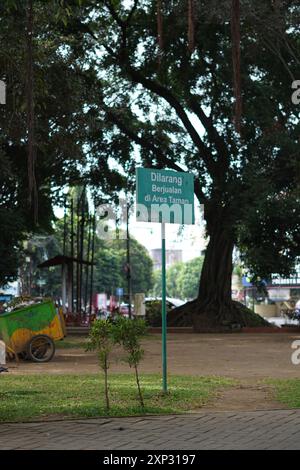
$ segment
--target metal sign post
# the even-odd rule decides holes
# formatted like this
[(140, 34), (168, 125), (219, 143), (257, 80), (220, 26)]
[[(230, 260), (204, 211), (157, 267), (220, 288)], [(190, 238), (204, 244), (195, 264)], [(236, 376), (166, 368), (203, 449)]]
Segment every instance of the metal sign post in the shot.
[(161, 256), (162, 258), (162, 359), (163, 381), (163, 392), (167, 394), (167, 323), (166, 300), (166, 254), (165, 231), (165, 223), (161, 223), (162, 252)]

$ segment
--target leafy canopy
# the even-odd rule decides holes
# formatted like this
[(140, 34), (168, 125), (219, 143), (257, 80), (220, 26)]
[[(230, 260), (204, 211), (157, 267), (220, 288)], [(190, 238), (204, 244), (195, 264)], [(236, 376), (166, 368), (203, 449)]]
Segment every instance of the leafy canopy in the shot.
[[(291, 85), (299, 67), (299, 2), (241, 1), (241, 63), (243, 110), (241, 137), (235, 131), (232, 118), (233, 102), (232, 42), (230, 24), (230, 0), (220, 2), (204, 0), (195, 3), (195, 50), (191, 53), (188, 46), (187, 4), (185, 0), (162, 2), (161, 12), (163, 20), (163, 50), (159, 49), (157, 38), (157, 2), (153, 0), (136, 1), (108, 0), (103, 2), (86, 0), (74, 8), (66, 29), (76, 33), (78, 40), (89, 44), (89, 53), (96, 59), (94, 64), (102, 87), (102, 113), (110, 124), (109, 136), (114, 158), (129, 175), (137, 160), (144, 165), (191, 171), (196, 175), (195, 191), (198, 198), (205, 206), (205, 217), (209, 236), (221, 229), (243, 252), (245, 261), (254, 274), (266, 276), (275, 270), (285, 274), (291, 270), (299, 251), (299, 110), (291, 101)], [(120, 136), (128, 137), (126, 151), (124, 142)]]

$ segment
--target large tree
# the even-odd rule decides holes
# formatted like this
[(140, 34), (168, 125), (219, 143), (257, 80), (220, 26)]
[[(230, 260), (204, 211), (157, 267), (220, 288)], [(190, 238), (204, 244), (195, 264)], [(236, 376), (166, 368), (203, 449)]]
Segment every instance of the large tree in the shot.
[[(94, 60), (87, 57), (87, 46), (82, 40), (79, 44), (70, 33), (66, 36), (62, 29), (69, 14), (68, 8), (61, 1), (3, 0), (0, 5), (0, 79), (6, 83), (6, 105), (0, 105), (0, 219), (1, 223), (0, 246), (0, 286), (17, 277), (23, 251), (23, 241), (34, 232), (48, 234), (52, 229), (51, 223), (54, 219), (53, 206), (61, 204), (63, 199), (62, 189), (68, 185), (81, 185), (91, 181), (97, 187), (98, 193), (119, 190), (122, 186), (122, 179), (117, 172), (109, 168), (107, 162), (107, 149), (103, 147), (102, 136), (103, 120), (99, 118), (101, 111), (102, 95), (98, 85), (97, 71), (92, 66)], [(90, 171), (93, 165), (101, 168), (101, 174)]]
[[(296, 170), (299, 159), (299, 129), (298, 110), (291, 102), (291, 86), (299, 66), (299, 1), (212, 1), (204, 0), (195, 2), (185, 0), (159, 1), (85, 0), (77, 10), (75, 6), (68, 27), (81, 40), (90, 41), (90, 53), (97, 57), (97, 66), (103, 97), (102, 108), (108, 122), (112, 124), (109, 137), (118, 144), (121, 135), (127, 136), (130, 142), (132, 161), (136, 160), (139, 147), (139, 163), (148, 166), (193, 172), (196, 178), (195, 193), (200, 203), (204, 204), (206, 226), (209, 239), (201, 275), (197, 299), (185, 307), (193, 313), (196, 326), (209, 327), (231, 323), (249, 324), (256, 319), (231, 300), (232, 251), (235, 245), (243, 248), (245, 257), (256, 276), (271, 274), (272, 269), (282, 273), (291, 271), (299, 250), (299, 175)], [(125, 166), (127, 156), (116, 147), (115, 158)], [(255, 256), (263, 244), (265, 256)], [(243, 104), (241, 122), (241, 100)], [(236, 104), (233, 119), (234, 100)]]
[[(61, 31), (53, 49), (46, 48), (42, 57), (50, 59), (39, 62), (40, 84), (50, 72), (56, 74), (55, 84), (61, 79), (60, 88), (51, 86), (39, 111), (46, 110), (44, 132), (40, 142), (54, 143), (54, 160), (64, 172), (69, 168), (70, 158), (63, 156), (73, 154), (71, 137), (75, 128), (75, 149), (90, 157), (88, 178), (96, 188), (101, 183), (106, 191), (110, 157), (114, 158), (122, 175), (133, 175), (137, 157), (139, 164), (193, 172), (196, 178), (195, 193), (199, 201), (204, 204), (206, 225), (209, 241), (201, 275), (197, 299), (184, 308), (193, 313), (196, 326), (212, 326), (231, 323), (249, 324), (253, 317), (231, 300), (232, 249), (236, 245), (243, 249), (245, 260), (256, 276), (266, 276), (275, 270), (280, 273), (289, 273), (299, 252), (299, 112), (291, 100), (291, 85), (299, 68), (299, 6), (296, 0), (283, 1), (235, 0), (213, 1), (172, 0), (168, 1), (146, 0), (65, 0), (48, 2), (50, 12), (54, 12), (58, 23), (43, 21), (43, 31)], [(57, 100), (67, 106), (77, 104), (70, 84), (76, 76), (76, 91), (82, 88), (81, 77), (88, 77), (86, 92), (76, 107), (65, 112), (61, 106), (57, 111)], [(71, 80), (66, 82), (62, 74), (66, 66), (72, 69)], [(115, 189), (121, 185), (116, 170), (111, 180)], [(46, 34), (39, 34), (47, 47), (52, 44)], [(40, 150), (47, 162), (48, 151), (42, 144)], [(53, 68), (58, 53), (61, 66)], [(7, 137), (6, 145), (10, 146), (12, 139)], [(85, 121), (87, 114), (90, 119), (88, 126)], [(18, 145), (25, 139), (23, 132)], [(78, 163), (70, 167), (78, 170)], [(238, 16), (239, 2), (242, 10)], [(69, 165), (62, 165), (65, 158)]]

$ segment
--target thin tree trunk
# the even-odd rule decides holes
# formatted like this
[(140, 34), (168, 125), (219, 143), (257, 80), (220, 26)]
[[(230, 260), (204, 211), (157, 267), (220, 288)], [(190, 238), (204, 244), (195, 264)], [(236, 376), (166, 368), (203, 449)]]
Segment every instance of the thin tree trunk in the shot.
[(70, 242), (71, 246), (70, 249), (70, 255), (72, 259), (71, 268), (71, 307), (70, 309), (73, 315), (74, 312), (74, 260), (73, 262), (74, 254), (74, 215), (73, 198), (73, 194), (71, 197), (71, 237)]
[(77, 203), (77, 209), (76, 213), (77, 217), (76, 238), (76, 254), (77, 258), (76, 267), (76, 306), (77, 320), (80, 315), (79, 307), (80, 287), (80, 260), (79, 262), (80, 256), (80, 197), (78, 194)]
[(82, 192), (81, 199), (81, 215), (80, 236), (80, 273), (79, 280), (80, 278), (79, 293), (79, 306), (80, 316), (82, 313), (82, 308), (83, 286), (83, 269), (84, 247), (84, 239), (85, 217), (85, 198), (86, 194), (85, 191), (85, 187), (84, 187)]
[[(92, 216), (88, 216), (87, 223), (88, 240), (87, 243), (87, 250), (86, 261), (89, 263), (90, 259), (90, 254), (91, 238), (92, 220)], [(86, 315), (87, 313), (88, 294), (88, 290), (89, 270), (89, 264), (87, 264), (86, 263), (85, 272), (85, 284), (84, 305), (84, 309)]]
[(108, 375), (107, 358), (105, 361), (105, 367), (104, 371), (105, 379), (105, 395), (106, 407), (108, 413), (110, 409), (109, 397), (108, 388)]
[(134, 366), (135, 370), (136, 382), (137, 384), (139, 396), (141, 406), (144, 410), (144, 405), (143, 396), (141, 391), (139, 377), (138, 372), (137, 365)]
[(96, 216), (95, 211), (92, 220), (92, 230), (91, 259), (91, 264), (90, 283), (90, 299), (89, 312), (90, 316), (92, 312), (93, 294), (93, 290), (94, 270), (94, 266), (95, 246), (95, 242), (96, 222)]
[(64, 201), (64, 222), (63, 239), (63, 255), (66, 256), (67, 252), (66, 246), (67, 246), (66, 240), (67, 238), (67, 196), (65, 196)]

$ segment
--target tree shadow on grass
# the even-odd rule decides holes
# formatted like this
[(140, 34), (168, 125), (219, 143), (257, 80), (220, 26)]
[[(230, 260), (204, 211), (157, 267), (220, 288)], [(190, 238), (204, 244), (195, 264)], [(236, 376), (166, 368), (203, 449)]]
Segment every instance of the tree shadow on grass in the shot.
[(2, 399), (8, 397), (15, 397), (15, 398), (27, 396), (31, 396), (36, 394), (40, 394), (40, 392), (36, 390), (14, 390), (10, 391), (0, 392), (0, 399)]

